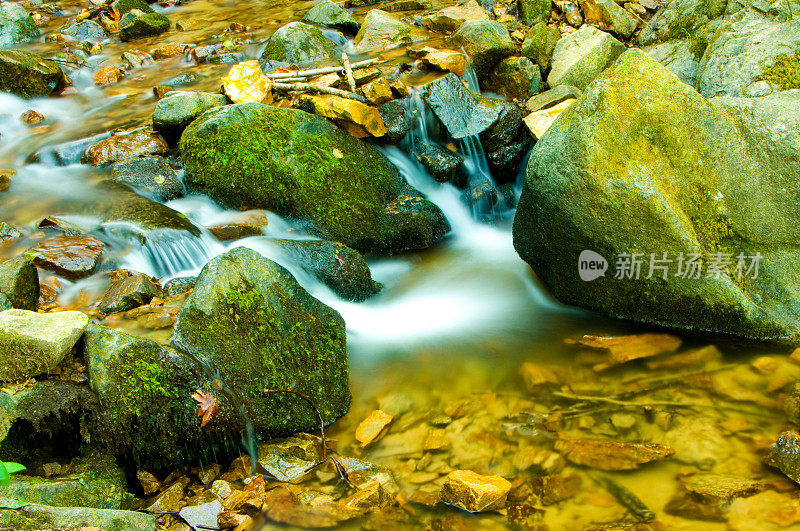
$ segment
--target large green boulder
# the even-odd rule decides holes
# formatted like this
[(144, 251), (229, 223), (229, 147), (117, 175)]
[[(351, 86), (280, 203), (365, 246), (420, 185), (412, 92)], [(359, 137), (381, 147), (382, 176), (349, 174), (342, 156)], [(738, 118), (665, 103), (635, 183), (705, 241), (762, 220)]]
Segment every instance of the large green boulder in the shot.
[(35, 310), (38, 306), (39, 293), (40, 289), (37, 269), (28, 257), (19, 257), (0, 263), (0, 291), (7, 299), (13, 307), (26, 310)]
[(228, 102), (226, 95), (203, 92), (187, 91), (172, 91), (159, 100), (155, 107), (152, 119), (154, 129), (170, 140), (179, 138), (184, 129), (195, 119), (208, 109), (227, 104)]
[(0, 50), (0, 91), (6, 91), (25, 98), (43, 97), (51, 94), (63, 86), (64, 75), (57, 63), (44, 59), (39, 55), (32, 52), (20, 50)]
[(265, 61), (274, 61), (291, 63), (299, 66), (319, 62), (329, 62), (336, 61), (339, 57), (336, 46), (331, 40), (327, 39), (319, 28), (300, 22), (291, 22), (279, 28), (272, 36), (262, 54), (261, 59)]
[(488, 75), (502, 59), (512, 55), (516, 52), (516, 48), (507, 29), (497, 21), (466, 20), (451, 37), (451, 44), (457, 48), (463, 48), (472, 60), (472, 66), (479, 79)]
[[(613, 316), (676, 327), (716, 331), (758, 338), (800, 339), (800, 284), (795, 273), (800, 265), (800, 205), (794, 200), (800, 193), (800, 115), (798, 111), (799, 93), (769, 99), (708, 101), (643, 52), (631, 49), (587, 88), (582, 97), (558, 117), (532, 151), (513, 230), (515, 247), (549, 289), (561, 301)], [(693, 255), (703, 264), (698, 274), (686, 272)], [(633, 264), (636, 257), (643, 262), (637, 278)], [(604, 259), (609, 270), (601, 274)], [(742, 270), (736, 272), (742, 254)]]
[(330, 0), (321, 0), (312, 7), (303, 17), (302, 21), (307, 23), (339, 30), (346, 33), (354, 34), (358, 32), (360, 25), (355, 19), (351, 13)]
[[(243, 103), (211, 109), (189, 125), (181, 137), (180, 149), (185, 168), (185, 183), (234, 208), (264, 208), (312, 222), (311, 230), (323, 238), (334, 240), (360, 251), (394, 252), (428, 247), (439, 241), (449, 229), (446, 219), (435, 205), (417, 196), (418, 192), (409, 187), (386, 157), (370, 145), (349, 135), (323, 118), (297, 110), (279, 108), (256, 103)], [(397, 201), (416, 197), (415, 201)]]
[(265, 394), (263, 390), (289, 389), (301, 393), (313, 402), (327, 424), (345, 413), (350, 403), (345, 326), (342, 316), (307, 293), (287, 270), (250, 249), (239, 247), (211, 260), (202, 271), (192, 292), (179, 313), (172, 338), (173, 343), (201, 360), (218, 375), (219, 380), (241, 398), (244, 413), (257, 433), (269, 437), (282, 436), (301, 431), (315, 430), (320, 424), (316, 412), (303, 400), (294, 394)]
[(0, 47), (6, 47), (22, 41), (37, 37), (40, 33), (34, 21), (22, 4), (8, 1), (0, 2)]
[(159, 35), (169, 30), (170, 26), (170, 21), (166, 16), (160, 13), (151, 12), (153, 13), (146, 13), (133, 17), (126, 16), (120, 23), (120, 30), (119, 34), (120, 38), (123, 42)]

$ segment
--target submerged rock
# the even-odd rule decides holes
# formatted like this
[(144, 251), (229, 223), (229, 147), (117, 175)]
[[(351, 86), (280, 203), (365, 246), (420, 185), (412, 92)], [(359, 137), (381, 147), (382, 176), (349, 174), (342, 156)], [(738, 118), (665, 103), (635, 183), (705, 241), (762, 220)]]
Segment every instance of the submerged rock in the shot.
[(159, 202), (164, 202), (181, 197), (184, 193), (184, 186), (178, 176), (178, 172), (170, 167), (162, 157), (154, 156), (146, 156), (115, 163), (111, 169), (113, 180), (129, 186), (135, 191), (152, 199)]
[[(759, 338), (800, 338), (800, 314), (793, 303), (800, 289), (793, 280), (792, 265), (798, 257), (793, 245), (797, 205), (791, 200), (799, 185), (788, 176), (798, 171), (797, 124), (797, 92), (743, 101), (706, 100), (642, 51), (631, 50), (596, 81), (582, 97), (559, 117), (532, 151), (514, 227), (514, 239), (517, 250), (559, 300), (615, 316), (680, 327), (711, 330)], [(578, 274), (578, 256), (587, 249), (597, 252), (610, 264), (636, 250), (646, 261), (651, 255), (672, 260), (666, 280), (661, 269), (648, 279), (646, 274), (610, 275), (585, 283)], [(687, 273), (687, 259), (691, 255), (702, 261), (702, 271)]]
[[(48, 96), (63, 87), (65, 77), (58, 64), (53, 61), (47, 60), (35, 53), (21, 50), (0, 50), (0, 91), (10, 92), (24, 98), (31, 98)], [(1, 5), (6, 5), (4, 1)]]
[(191, 294), (178, 315), (172, 340), (178, 347), (192, 353), (218, 372), (220, 380), (246, 399), (243, 406), (257, 433), (266, 436), (278, 436), (317, 429), (320, 421), (314, 411), (303, 400), (289, 394), (264, 394), (261, 390), (292, 389), (305, 395), (316, 405), (327, 425), (346, 412), (350, 402), (344, 323), (340, 315), (308, 294), (285, 269), (254, 251), (240, 247), (213, 259), (204, 267)]
[[(427, 247), (437, 242), (449, 230), (446, 220), (438, 207), (420, 197), (412, 210), (403, 212), (403, 205), (394, 201), (408, 190), (395, 167), (373, 147), (354, 138), (324, 119), (298, 110), (282, 109), (254, 103), (226, 106), (208, 111), (188, 127), (181, 138), (180, 147), (185, 167), (187, 183), (229, 206), (240, 208), (262, 208), (274, 210), (280, 214), (304, 218), (314, 223), (314, 232), (325, 238), (341, 242), (360, 251), (394, 252)], [(427, 215), (418, 216), (422, 204)], [(396, 216), (406, 213), (402, 221)]]
[(27, 40), (37, 37), (40, 33), (33, 19), (22, 4), (15, 2), (5, 1), (0, 4), (0, 47), (6, 47)]
[(24, 380), (53, 370), (71, 350), (81, 336), (88, 323), (88, 317), (80, 312), (69, 311), (46, 314), (41, 314), (26, 310), (10, 309), (0, 312), (0, 381)]
[(507, 496), (512, 486), (510, 482), (499, 476), (484, 476), (468, 470), (456, 470), (447, 475), (439, 495), (440, 501), (455, 506), (470, 512), (483, 512), (499, 510), (505, 508)]
[(621, 54), (626, 50), (625, 46), (612, 36), (593, 27), (588, 26), (560, 39), (554, 49), (551, 62), (551, 70), (547, 78), (548, 85), (553, 88), (559, 85), (570, 85), (582, 90), (617, 58)]
[(297, 261), (301, 267), (315, 276), (342, 298), (359, 302), (364, 301), (381, 290), (382, 285), (372, 279), (368, 264), (358, 252), (338, 242), (301, 240), (276, 240), (274, 241), (289, 258)]
[(791, 431), (786, 431), (781, 434), (776, 442), (772, 447), (771, 452), (765, 459), (766, 464), (778, 469), (788, 477), (797, 483), (800, 483), (800, 435)]
[(319, 62), (336, 61), (339, 57), (336, 45), (324, 36), (321, 30), (311, 25), (300, 22), (290, 22), (280, 28), (273, 34), (261, 56), (262, 61), (277, 61), (289, 63), (301, 66)]
[(453, 45), (458, 49), (463, 48), (473, 61), (472, 66), (479, 79), (488, 75), (502, 59), (515, 53), (516, 48), (506, 28), (501, 24), (495, 21), (466, 20), (451, 37)]
[(295, 482), (308, 475), (315, 465), (319, 463), (321, 458), (321, 441), (315, 437), (303, 434), (273, 442), (259, 445), (257, 465), (266, 473), (282, 482)]
[(37, 270), (30, 259), (23, 257), (19, 257), (0, 263), (0, 291), (14, 308), (29, 310), (37, 310), (40, 288)]
[(87, 148), (82, 157), (82, 161), (97, 166), (109, 163), (131, 159), (141, 156), (152, 155), (161, 155), (166, 153), (169, 147), (158, 133), (147, 128), (137, 128), (131, 130), (115, 133), (109, 137), (103, 139)]
[(330, 0), (322, 0), (314, 5), (302, 18), (302, 22), (336, 29), (347, 33), (354, 34), (358, 32), (360, 26), (351, 13)]
[(567, 460), (573, 463), (601, 470), (611, 471), (636, 469), (641, 465), (668, 458), (674, 454), (675, 450), (667, 446), (654, 443), (632, 443), (609, 440), (571, 439), (558, 439), (554, 446), (555, 450), (561, 452)]
[(95, 42), (104, 40), (107, 37), (104, 29), (97, 23), (92, 20), (84, 20), (71, 25), (71, 26), (62, 31), (63, 34), (68, 35), (79, 41), (90, 41)]
[(204, 112), (215, 107), (227, 104), (227, 98), (222, 94), (216, 94), (204, 92), (184, 91), (174, 91), (168, 93), (157, 103), (152, 117), (154, 129), (169, 139), (177, 139), (183, 131), (190, 123)]
[(463, 166), (464, 160), (459, 156), (436, 144), (427, 142), (417, 142), (412, 149), (412, 153), (415, 157), (425, 168), (432, 177), (438, 182), (449, 182), (456, 176)]

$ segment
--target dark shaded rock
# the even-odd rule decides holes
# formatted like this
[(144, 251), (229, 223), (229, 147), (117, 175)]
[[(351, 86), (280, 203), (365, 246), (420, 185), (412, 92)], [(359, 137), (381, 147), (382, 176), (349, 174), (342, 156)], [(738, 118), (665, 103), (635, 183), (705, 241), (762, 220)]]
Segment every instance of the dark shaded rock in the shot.
[(192, 292), (179, 313), (172, 338), (173, 343), (199, 357), (218, 370), (220, 379), (247, 399), (243, 405), (257, 433), (272, 437), (316, 429), (320, 420), (307, 404), (291, 395), (264, 395), (262, 389), (293, 389), (306, 395), (315, 403), (327, 424), (346, 413), (350, 401), (344, 321), (338, 313), (310, 296), (285, 269), (252, 250), (240, 247), (211, 260), (203, 269)]
[(164, 202), (181, 197), (184, 193), (184, 185), (178, 177), (178, 172), (170, 167), (163, 158), (156, 156), (146, 156), (115, 163), (112, 167), (113, 180), (129, 186), (137, 192), (147, 196), (159, 202)]
[(179, 277), (169, 280), (165, 284), (162, 291), (164, 296), (167, 297), (191, 291), (194, 287), (198, 277)]
[(158, 13), (145, 13), (134, 18), (126, 24), (120, 23), (120, 30), (119, 35), (121, 40), (125, 42), (141, 38), (155, 36), (165, 32), (170, 29), (170, 21), (165, 15)]
[(364, 301), (381, 290), (381, 285), (372, 279), (369, 266), (360, 253), (338, 242), (298, 240), (275, 240), (275, 244), (291, 259), (295, 261), (304, 269), (315, 276), (342, 298), (358, 302)]
[(453, 45), (458, 49), (462, 47), (472, 59), (475, 72), (480, 80), (488, 75), (502, 59), (515, 53), (516, 48), (506, 28), (501, 24), (495, 21), (488, 21), (468, 20), (462, 24), (451, 38)]
[(521, 109), (517, 105), (504, 101), (481, 97), (479, 103), (488, 107), (494, 107), (499, 109), (497, 119), (492, 123), (490, 127), (480, 133), (479, 137), (485, 151), (491, 152), (511, 143), (518, 137), (523, 126), (523, 118)]
[(104, 247), (103, 242), (91, 236), (58, 235), (41, 241), (33, 251), (35, 255), (33, 262), (36, 266), (63, 276), (71, 280), (83, 278), (92, 274), (97, 265)]
[(451, 73), (444, 76), (428, 84), (423, 97), (427, 104), (440, 120), (454, 139), (460, 139), (482, 133), (491, 127), (497, 120), (502, 108), (503, 102), (481, 97), (468, 91), (457, 76)]
[(322, 0), (316, 4), (306, 13), (302, 19), (303, 22), (320, 26), (328, 27), (352, 34), (356, 34), (360, 26), (351, 13), (329, 0)]
[(65, 76), (58, 65), (53, 61), (43, 59), (40, 55), (31, 52), (20, 50), (0, 50), (0, 91), (10, 92), (21, 97), (30, 98), (48, 96), (65, 86)]
[(87, 19), (76, 23), (63, 30), (62, 33), (70, 36), (79, 41), (90, 41), (95, 42), (104, 40), (107, 36), (104, 29), (97, 23), (92, 20)]
[(426, 169), (431, 176), (438, 182), (442, 183), (451, 181), (458, 173), (463, 165), (463, 159), (457, 155), (446, 149), (434, 144), (421, 142), (415, 144), (412, 149), (412, 153), (415, 157)]
[(497, 183), (515, 182), (519, 174), (521, 165), (532, 144), (532, 140), (527, 133), (523, 133), (514, 141), (493, 151), (486, 153), (487, 162), (492, 176)]
[(533, 112), (551, 107), (569, 99), (576, 98), (581, 98), (582, 92), (575, 87), (568, 85), (560, 85), (556, 87), (536, 95), (531, 98), (526, 102), (525, 109), (528, 113)]
[(29, 310), (37, 310), (39, 295), (39, 280), (36, 268), (30, 260), (24, 257), (19, 257), (0, 263), (0, 291), (8, 300), (14, 308)]
[(262, 61), (277, 61), (291, 63), (299, 66), (317, 62), (334, 61), (338, 59), (337, 47), (333, 42), (326, 38), (319, 28), (300, 22), (291, 22), (279, 28), (271, 37), (261, 57)]
[(40, 33), (33, 19), (22, 4), (8, 1), (0, 2), (0, 47), (6, 47), (27, 40), (38, 37)]
[(224, 95), (204, 92), (182, 91), (176, 91), (167, 94), (157, 103), (153, 115), (153, 128), (168, 138), (177, 140), (188, 125), (205, 111), (215, 107), (227, 104), (229, 99)]
[(391, 144), (397, 144), (412, 130), (412, 118), (408, 109), (406, 100), (392, 100), (377, 107), (387, 131), (384, 139)]
[[(323, 238), (339, 241), (359, 251), (397, 252), (404, 249), (423, 248), (437, 241), (433, 234), (444, 235), (450, 228), (438, 207), (419, 197), (420, 204), (427, 203), (426, 216), (405, 216), (405, 222), (420, 226), (397, 227), (396, 211), (402, 204), (391, 203), (405, 190), (405, 183), (395, 167), (383, 155), (368, 144), (352, 137), (323, 118), (292, 109), (282, 109), (254, 103), (225, 106), (208, 111), (190, 125), (181, 138), (180, 146), (185, 167), (186, 182), (225, 204), (237, 208), (262, 208), (313, 221), (313, 231)], [(413, 233), (423, 237), (418, 241), (408, 239)]]
[(153, 297), (162, 297), (162, 291), (158, 282), (150, 277), (141, 273), (135, 273), (113, 283), (103, 296), (98, 306), (98, 311), (102, 314), (107, 315), (131, 309), (149, 303)]

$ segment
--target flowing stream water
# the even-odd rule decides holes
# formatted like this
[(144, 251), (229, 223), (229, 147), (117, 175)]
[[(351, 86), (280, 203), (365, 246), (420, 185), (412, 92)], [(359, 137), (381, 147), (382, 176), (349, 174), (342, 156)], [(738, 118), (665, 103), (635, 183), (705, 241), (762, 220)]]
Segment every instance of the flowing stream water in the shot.
[[(433, 119), (416, 91), (410, 102), (418, 121), (412, 134), (399, 146), (380, 148), (409, 182), (444, 211), (453, 229), (444, 242), (429, 250), (369, 260), (374, 278), (385, 286), (381, 292), (363, 303), (347, 302), (297, 266), (270, 242), (274, 238), (310, 238), (278, 215), (271, 214), (264, 235), (221, 244), (205, 231), (196, 236), (181, 230), (152, 231), (138, 219), (108, 225), (96, 206), (115, 202), (114, 192), (95, 187), (107, 170), (52, 159), (45, 147), (127, 126), (147, 123), (155, 103), (151, 86), (191, 75), (185, 86), (193, 90), (216, 90), (227, 65), (202, 65), (189, 69), (182, 56), (139, 68), (118, 85), (103, 89), (94, 86), (90, 74), (111, 57), (117, 57), (126, 48), (117, 42), (70, 74), (75, 86), (70, 97), (28, 100), (0, 93), (0, 168), (15, 169), (10, 190), (2, 195), (0, 219), (34, 234), (37, 221), (55, 214), (98, 235), (107, 244), (117, 268), (129, 268), (158, 277), (162, 281), (197, 273), (210, 258), (237, 246), (247, 246), (285, 266), (310, 293), (341, 313), (347, 325), (353, 397), (352, 411), (329, 430), (346, 446), (356, 425), (386, 397), (404, 396), (419, 412), (441, 411), (467, 398), (527, 395), (519, 370), (524, 361), (546, 365), (564, 373), (563, 386), (586, 384), (586, 378), (574, 370), (576, 347), (565, 342), (588, 334), (611, 335), (654, 331), (651, 327), (608, 319), (557, 303), (544, 289), (513, 248), (511, 232), (513, 209), (465, 203), (462, 190), (434, 181), (408, 152), (416, 141), (450, 142), (434, 136)], [(257, 56), (263, 41), (280, 23), (298, 19), (312, 3), (269, 5), (253, 1), (224, 4), (200, 0), (166, 11), (184, 18), (205, 18), (207, 28), (135, 43), (143, 50), (165, 41), (220, 42), (224, 27), (235, 21), (253, 27), (247, 53)], [(766, 438), (774, 438), (786, 421), (779, 413), (766, 416), (749, 410), (736, 414), (748, 424), (744, 438), (736, 431), (696, 435), (711, 441), (697, 453), (719, 454), (714, 465), (699, 470), (766, 476), (758, 467)], [(693, 468), (689, 461), (663, 464), (625, 474), (618, 479), (676, 528), (697, 529), (696, 522), (660, 514), (676, 487), (678, 474)], [(610, 521), (621, 512), (619, 505), (600, 496), (597, 488), (585, 479), (586, 494), (545, 513), (551, 529), (579, 529), (593, 522)], [(716, 343), (728, 362), (738, 363), (746, 373), (751, 362), (762, 356), (785, 359), (787, 348), (694, 334), (680, 334), (688, 347)], [(231, 213), (203, 195), (189, 195), (166, 203), (201, 227), (230, 218)], [(454, 444), (452, 465), (484, 462), (486, 472), (505, 473), (510, 459), (493, 459), (476, 438)], [(493, 182), (478, 138), (468, 138), (459, 143), (470, 185)], [(79, 307), (81, 298), (103, 288), (94, 277), (74, 284), (63, 279), (62, 303)], [(378, 446), (368, 458), (387, 463), (404, 455), (403, 439)], [(47, 120), (35, 128), (22, 125), (18, 116), (31, 108), (41, 113)], [(596, 419), (596, 430), (583, 436), (618, 435), (602, 412)], [(703, 413), (709, 424), (724, 422), (732, 414), (721, 409)], [(637, 435), (625, 434), (628, 439), (658, 439), (641, 419)], [(648, 370), (640, 366), (619, 371), (615, 378), (635, 377)], [(501, 517), (474, 517), (487, 526), (500, 525)], [(156, 339), (167, 340), (167, 332), (139, 330)], [(725, 523), (705, 523), (702, 528), (727, 529)], [(36, 43), (31, 48), (51, 53), (54, 47)], [(18, 246), (2, 249), (6, 256), (17, 252), (29, 239)], [(523, 447), (518, 434), (506, 437)], [(467, 81), (476, 89), (478, 81), (470, 74)], [(147, 237), (145, 246), (134, 236), (139, 233)], [(31, 162), (36, 151), (40, 151), (39, 162)]]

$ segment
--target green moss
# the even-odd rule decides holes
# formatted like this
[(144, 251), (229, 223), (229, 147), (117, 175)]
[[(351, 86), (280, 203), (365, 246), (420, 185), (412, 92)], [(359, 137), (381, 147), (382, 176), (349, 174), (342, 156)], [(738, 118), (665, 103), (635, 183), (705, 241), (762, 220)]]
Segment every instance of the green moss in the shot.
[(785, 53), (781, 54), (774, 58), (773, 64), (764, 68), (761, 75), (756, 79), (759, 81), (766, 81), (771, 84), (777, 85), (783, 90), (800, 89), (800, 50), (791, 55)]

